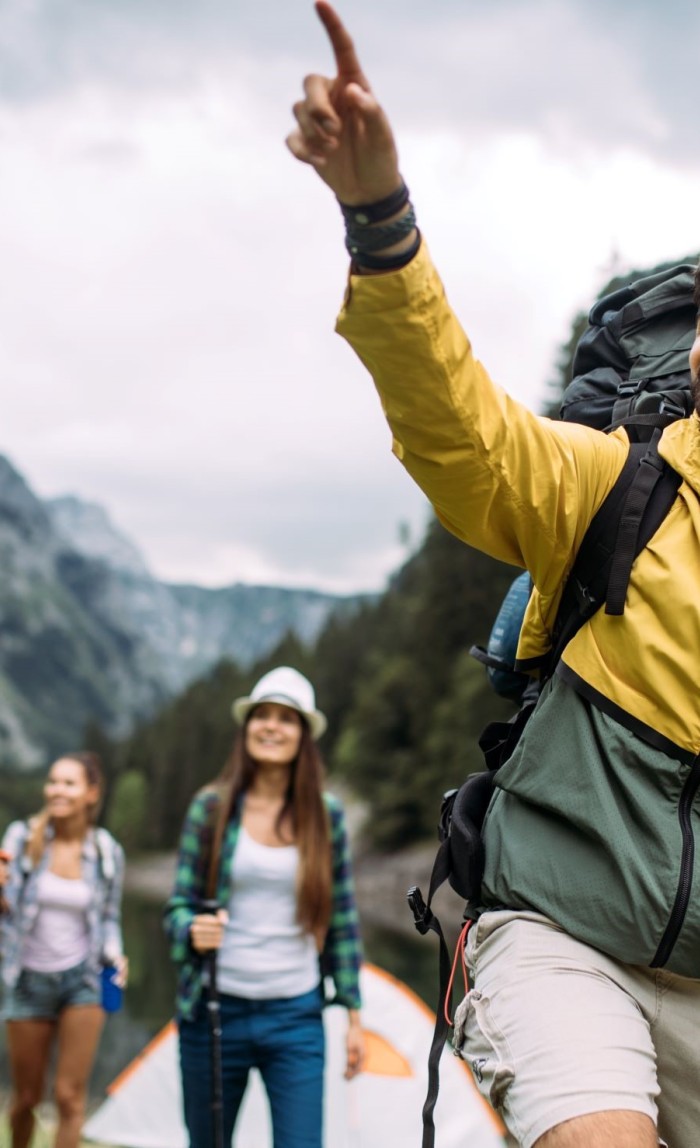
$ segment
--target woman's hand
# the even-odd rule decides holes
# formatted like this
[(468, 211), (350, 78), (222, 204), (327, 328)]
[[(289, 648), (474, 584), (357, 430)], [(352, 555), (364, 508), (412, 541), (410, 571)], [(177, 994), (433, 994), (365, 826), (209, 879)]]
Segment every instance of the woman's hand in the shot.
[(364, 1066), (365, 1058), (365, 1046), (364, 1035), (361, 1025), (359, 1012), (355, 1010), (349, 1010), (349, 1021), (346, 1042), (346, 1067), (344, 1075), (346, 1080), (350, 1080), (361, 1072)]
[(219, 949), (223, 939), (224, 928), (228, 920), (228, 912), (220, 908), (216, 914), (202, 914), (194, 916), (190, 928), (190, 939), (193, 947), (197, 952), (202, 953)]
[(311, 74), (304, 79), (305, 98), (293, 106), (297, 127), (287, 138), (287, 146), (296, 158), (311, 165), (344, 204), (366, 204), (378, 201), (392, 194), (401, 184), (397, 153), (391, 128), (362, 71), (350, 36), (335, 11), (326, 0), (317, 0), (316, 9), (330, 40), (334, 52), (337, 74), (333, 79)]
[(125, 989), (127, 985), (128, 981), (129, 964), (128, 959), (125, 955), (121, 954), (114, 961), (114, 965), (117, 971), (112, 979), (114, 984), (121, 989)]
[(0, 850), (0, 916), (5, 914), (9, 909), (7, 901), (2, 891), (3, 887), (8, 883), (10, 872), (9, 866), (12, 859), (12, 854), (6, 850)]

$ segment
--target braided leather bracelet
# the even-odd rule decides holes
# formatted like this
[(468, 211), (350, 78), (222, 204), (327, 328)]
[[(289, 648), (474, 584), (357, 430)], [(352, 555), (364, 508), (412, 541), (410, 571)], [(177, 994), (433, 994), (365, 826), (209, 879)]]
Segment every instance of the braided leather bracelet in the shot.
[(361, 254), (377, 252), (394, 245), (407, 237), (416, 228), (416, 219), (413, 207), (409, 206), (408, 212), (388, 225), (365, 226), (361, 227), (349, 225), (346, 221), (346, 233), (345, 244), (349, 254), (355, 259)]
[(348, 205), (338, 201), (347, 226), (354, 224), (366, 226), (376, 223), (380, 223), (392, 217), (409, 202), (409, 191), (402, 179), (400, 187), (390, 195), (383, 199), (366, 205)]

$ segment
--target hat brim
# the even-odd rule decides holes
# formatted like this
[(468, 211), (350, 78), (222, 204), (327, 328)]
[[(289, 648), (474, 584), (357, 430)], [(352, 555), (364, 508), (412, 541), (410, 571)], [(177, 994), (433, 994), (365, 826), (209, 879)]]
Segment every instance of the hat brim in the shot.
[(321, 737), (327, 727), (327, 719), (321, 711), (315, 710), (309, 712), (302, 710), (285, 695), (274, 695), (253, 699), (249, 696), (240, 697), (234, 700), (231, 707), (231, 712), (234, 719), (239, 725), (243, 726), (251, 710), (266, 702), (275, 702), (286, 706), (297, 711), (307, 722), (313, 739), (316, 740)]

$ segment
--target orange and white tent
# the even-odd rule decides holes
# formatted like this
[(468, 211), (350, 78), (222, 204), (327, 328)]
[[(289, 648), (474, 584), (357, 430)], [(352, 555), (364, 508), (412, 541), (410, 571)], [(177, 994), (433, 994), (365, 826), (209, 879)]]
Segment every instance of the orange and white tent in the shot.
[[(384, 1148), (421, 1143), (422, 1112), (427, 1086), (427, 1059), (433, 1033), (434, 1015), (406, 985), (374, 966), (364, 965), (362, 972), (363, 1019), (368, 1052), (366, 1070), (351, 1083), (343, 1080), (346, 1013), (340, 1008), (325, 1009), (326, 1047), (325, 1143), (333, 1148)], [(85, 1139), (124, 1148), (187, 1148), (188, 1141), (182, 1118), (176, 1029), (172, 1021), (112, 1084), (106, 1101), (88, 1121), (82, 1133)], [(436, 1148), (503, 1148), (502, 1130), (495, 1116), (477, 1093), (468, 1068), (447, 1050), (440, 1063), (440, 1092), (435, 1113)], [(236, 1148), (268, 1148), (272, 1143), (271, 1125), (265, 1092), (258, 1074), (253, 1071), (237, 1122), (234, 1140)]]

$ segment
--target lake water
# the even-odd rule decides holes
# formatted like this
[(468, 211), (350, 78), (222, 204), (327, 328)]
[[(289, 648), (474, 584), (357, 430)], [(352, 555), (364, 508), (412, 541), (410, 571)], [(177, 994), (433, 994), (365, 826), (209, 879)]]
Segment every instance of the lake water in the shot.
[[(123, 912), (124, 940), (130, 963), (130, 978), (122, 1010), (108, 1018), (93, 1074), (91, 1094), (93, 1100), (99, 1099), (110, 1082), (145, 1046), (172, 1016), (175, 988), (175, 978), (161, 925), (161, 905), (152, 901), (131, 895), (125, 897)], [(367, 960), (385, 969), (406, 983), (434, 1009), (436, 1004), (438, 983), (437, 940), (433, 934), (423, 937), (408, 935), (363, 922), (363, 938)], [(9, 1080), (4, 1031), (0, 1031), (0, 1080), (4, 1086)]]

